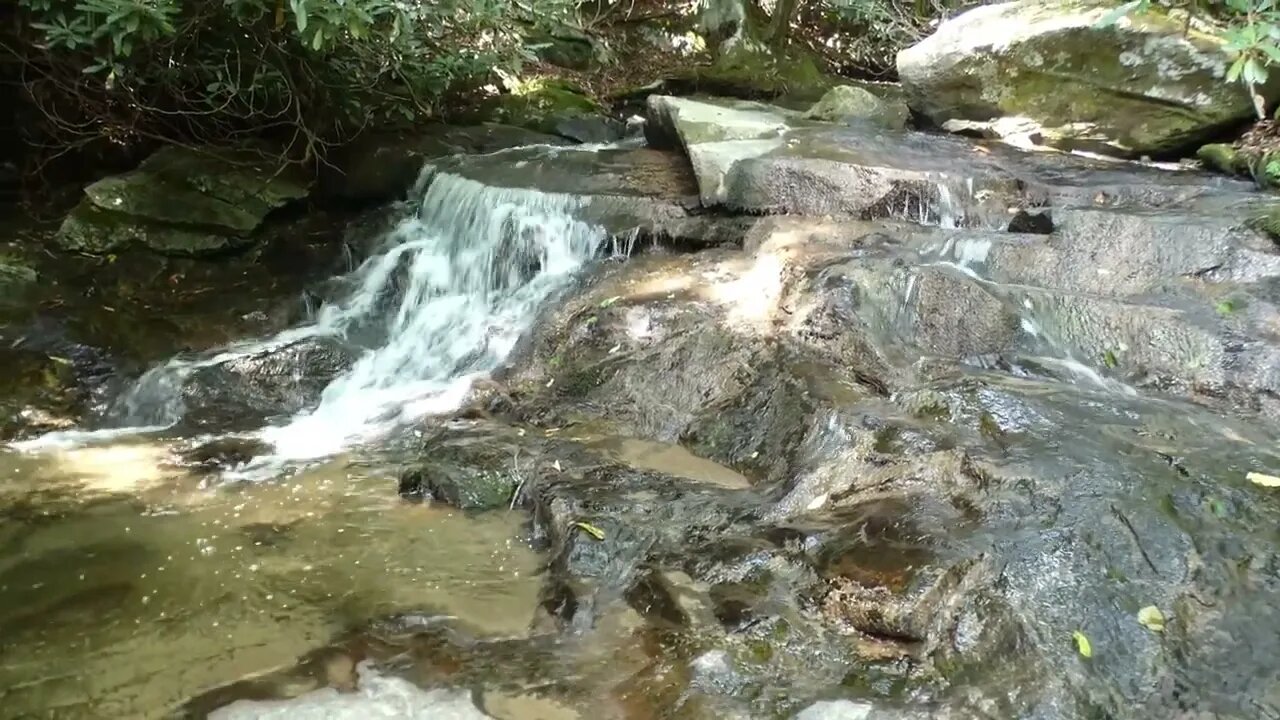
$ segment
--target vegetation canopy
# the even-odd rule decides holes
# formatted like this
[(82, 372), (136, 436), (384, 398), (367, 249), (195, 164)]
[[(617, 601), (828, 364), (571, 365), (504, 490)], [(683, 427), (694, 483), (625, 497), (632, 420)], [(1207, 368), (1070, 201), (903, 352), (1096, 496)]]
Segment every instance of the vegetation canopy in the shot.
[(245, 135), (284, 134), (304, 157), (312, 157), (364, 127), (436, 114), (447, 90), (528, 58), (525, 36), (542, 24), (557, 22), (572, 7), (564, 0), (361, 0), (21, 0), (16, 34), (5, 37), (5, 48), (20, 66), (20, 79), (53, 144), (67, 147), (104, 135), (121, 143), (146, 137), (167, 141), (185, 138), (206, 142), (233, 141)]

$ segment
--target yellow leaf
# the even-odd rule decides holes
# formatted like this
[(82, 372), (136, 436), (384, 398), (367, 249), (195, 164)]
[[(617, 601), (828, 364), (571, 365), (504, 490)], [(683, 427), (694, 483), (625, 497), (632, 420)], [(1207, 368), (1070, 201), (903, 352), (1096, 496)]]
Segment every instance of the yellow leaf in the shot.
[(591, 524), (579, 521), (572, 523), (572, 526), (580, 529), (595, 539), (601, 541), (605, 540), (605, 534), (603, 530)]
[(1085, 658), (1092, 658), (1092, 650), (1090, 642), (1086, 636), (1081, 631), (1074, 631), (1072, 636), (1078, 651), (1081, 656)]
[(1280, 477), (1254, 472), (1250, 472), (1246, 475), (1246, 479), (1253, 483), (1262, 487), (1271, 488), (1280, 488)]
[(1155, 606), (1148, 606), (1139, 610), (1137, 616), (1138, 622), (1148, 629), (1154, 632), (1163, 632), (1165, 625), (1165, 619), (1160, 609)]

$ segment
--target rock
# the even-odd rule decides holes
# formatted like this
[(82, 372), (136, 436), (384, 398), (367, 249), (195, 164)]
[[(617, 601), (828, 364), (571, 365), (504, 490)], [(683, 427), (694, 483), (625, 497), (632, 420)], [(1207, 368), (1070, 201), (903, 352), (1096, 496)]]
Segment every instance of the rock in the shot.
[(27, 325), (10, 325), (9, 329), (15, 331), (13, 337), (6, 337), (0, 359), (8, 370), (0, 387), (0, 437), (11, 439), (70, 426), (87, 414), (106, 381), (116, 370), (99, 350), (71, 341), (62, 327), (39, 320)]
[(319, 192), (321, 197), (359, 204), (384, 202), (401, 198), (413, 185), (426, 161), (450, 155), (473, 153), (484, 154), (526, 145), (557, 145), (566, 142), (558, 136), (509, 125), (486, 123), (475, 126), (432, 126), (410, 133), (397, 133), (362, 136), (334, 153), (327, 168), (321, 172)]
[(701, 144), (737, 140), (758, 140), (775, 138), (789, 127), (788, 119), (791, 114), (780, 108), (750, 101), (720, 100), (707, 101), (652, 94), (648, 99), (645, 134), (650, 147), (661, 149), (683, 148), (687, 152), (693, 147)]
[(639, 231), (649, 235), (676, 235), (696, 243), (693, 233), (708, 232), (716, 242), (719, 236), (711, 223), (695, 224), (687, 222), (691, 210), (697, 206), (696, 187), (683, 158), (676, 153), (651, 150), (618, 148), (594, 150), (544, 147), (519, 149), (484, 156), (447, 158), (431, 164), (423, 174), (428, 181), (434, 173), (449, 173), (497, 187), (567, 196), (577, 208), (575, 213), (579, 219), (599, 226), (612, 236), (629, 236)]
[(1215, 143), (1202, 146), (1195, 155), (1207, 168), (1230, 175), (1236, 175), (1247, 170), (1246, 166), (1242, 165), (1242, 159), (1238, 151), (1232, 144), (1220, 143)]
[(170, 146), (157, 151), (132, 172), (99, 180), (85, 188), (86, 199), (69, 215), (54, 238), (55, 245), (66, 251), (103, 254), (139, 244), (163, 255), (200, 256), (242, 247), (253, 242), (251, 235), (271, 211), (291, 201), (307, 197), (311, 183), (294, 169), (279, 169), (277, 161), (258, 154), (199, 151)]
[(0, 254), (0, 302), (7, 302), (25, 295), (39, 279), (37, 271), (21, 258)]
[(418, 454), (420, 461), (403, 471), (399, 480), (399, 494), (409, 500), (430, 500), (469, 511), (509, 508), (523, 503), (525, 495), (515, 496), (517, 489), (531, 479), (533, 470), (539, 463), (538, 443), (524, 441), (509, 434), (491, 432), (486, 425), (469, 432), (448, 432), (434, 435), (424, 440)]
[(183, 379), (180, 392), (183, 408), (182, 421), (194, 428), (228, 430), (294, 414), (315, 402), (328, 384), (351, 366), (355, 359), (355, 353), (336, 339), (318, 337), (299, 341), (280, 347), (234, 357), (224, 362), (197, 368)]
[(894, 103), (881, 99), (871, 92), (860, 87), (847, 85), (842, 85), (831, 89), (806, 112), (806, 117), (827, 122), (847, 122), (851, 120), (863, 120), (877, 123), (889, 128), (899, 130), (904, 128), (909, 118), (909, 110), (904, 103)]
[(570, 119), (583, 116), (596, 116), (604, 109), (578, 87), (565, 81), (545, 78), (535, 78), (519, 85), (511, 93), (499, 96), (494, 102), (493, 113), (495, 119), (501, 122), (545, 133), (555, 133), (558, 125)]
[(614, 142), (623, 138), (627, 130), (625, 125), (621, 121), (601, 115), (573, 115), (557, 120), (553, 128), (557, 135), (580, 143), (595, 144), (602, 144)]
[(1220, 41), (1192, 24), (1189, 33), (1184, 18), (1159, 10), (1127, 16), (1109, 27), (1097, 26), (1109, 8), (1070, 0), (1018, 0), (975, 8), (942, 23), (934, 34), (898, 54), (897, 66), (912, 109), (940, 125), (950, 120), (986, 121), (1009, 116), (1027, 117), (1043, 126), (1046, 142), (1066, 149), (1083, 144), (1128, 156), (1172, 154), (1194, 146), (1197, 140), (1254, 114), (1251, 100), (1239, 84), (1224, 82), (1223, 73), (1229, 58)]

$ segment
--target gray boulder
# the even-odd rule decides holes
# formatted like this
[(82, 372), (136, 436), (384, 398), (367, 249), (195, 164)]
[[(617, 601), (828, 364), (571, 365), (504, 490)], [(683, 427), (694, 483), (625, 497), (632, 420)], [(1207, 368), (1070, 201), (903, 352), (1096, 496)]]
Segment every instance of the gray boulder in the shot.
[(1084, 147), (1127, 155), (1171, 153), (1184, 149), (1214, 131), (1253, 115), (1252, 100), (1239, 84), (1225, 82), (1227, 56), (1219, 40), (1184, 19), (1161, 11), (1130, 15), (1109, 26), (1098, 25), (1110, 9), (1105, 5), (1067, 0), (1020, 0), (975, 8), (943, 23), (933, 35), (899, 53), (896, 64), (912, 109), (940, 125), (949, 121), (987, 121), (1007, 117), (1024, 117), (1042, 126), (1041, 142), (1062, 147)]

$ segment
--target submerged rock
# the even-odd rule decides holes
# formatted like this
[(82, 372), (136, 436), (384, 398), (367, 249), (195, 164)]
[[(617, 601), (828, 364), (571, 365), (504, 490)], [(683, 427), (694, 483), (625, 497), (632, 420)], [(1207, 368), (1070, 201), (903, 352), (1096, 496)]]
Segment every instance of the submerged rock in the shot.
[(99, 254), (115, 252), (137, 244), (164, 255), (201, 256), (241, 247), (253, 242), (251, 235), (273, 209), (308, 195), (311, 183), (295, 169), (279, 167), (279, 161), (259, 154), (199, 151), (170, 146), (154, 153), (136, 171), (99, 180), (85, 188), (86, 199), (67, 217), (53, 241), (62, 250)]
[(950, 120), (983, 121), (1012, 116), (1027, 117), (1043, 127), (1043, 142), (1061, 147), (1101, 150), (1125, 155), (1168, 154), (1187, 149), (1211, 133), (1254, 114), (1253, 103), (1241, 85), (1224, 79), (1229, 57), (1220, 40), (1181, 17), (1158, 9), (1129, 15), (1106, 27), (1098, 24), (1109, 12), (1108, 6), (1064, 0), (1019, 0), (978, 7), (942, 23), (934, 34), (898, 54), (897, 66), (912, 109), (940, 125)]

